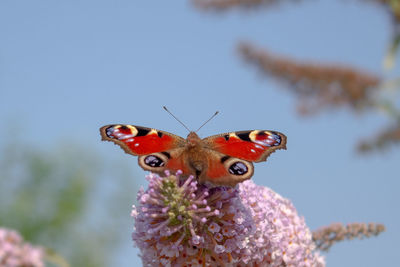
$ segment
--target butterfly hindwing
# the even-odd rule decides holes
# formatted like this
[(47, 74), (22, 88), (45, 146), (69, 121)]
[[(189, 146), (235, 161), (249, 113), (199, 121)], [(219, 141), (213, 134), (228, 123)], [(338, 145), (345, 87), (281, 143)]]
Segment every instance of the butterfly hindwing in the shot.
[(252, 162), (256, 162), (265, 161), (271, 153), (278, 149), (286, 149), (286, 136), (280, 132), (263, 130), (253, 130), (249, 131), (241, 131), (221, 134), (208, 137), (203, 140), (208, 147), (223, 154)]
[(179, 170), (183, 172), (185, 174), (193, 174), (195, 173), (191, 173), (191, 170), (187, 163), (187, 161), (185, 158), (185, 149), (182, 147), (170, 151), (169, 159), (167, 163), (166, 164), (165, 169), (172, 171), (173, 173), (178, 171)]
[(251, 162), (234, 157), (229, 156), (213, 151), (208, 154), (208, 167), (206, 171), (205, 175), (200, 177), (200, 180), (204, 179), (204, 180), (212, 183), (218, 185), (230, 186), (234, 186), (238, 183), (251, 178), (254, 172), (254, 167)]

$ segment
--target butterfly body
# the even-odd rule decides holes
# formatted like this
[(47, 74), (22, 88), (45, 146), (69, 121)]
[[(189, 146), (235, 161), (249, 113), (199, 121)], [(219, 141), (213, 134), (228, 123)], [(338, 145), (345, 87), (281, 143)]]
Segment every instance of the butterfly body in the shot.
[(202, 139), (194, 132), (190, 132), (186, 139), (173, 134), (145, 127), (120, 124), (102, 126), (100, 132), (103, 140), (111, 141), (120, 146), (128, 153), (137, 156), (139, 164), (143, 169), (162, 174), (165, 170), (176, 171), (181, 170), (184, 175), (195, 175), (200, 183), (210, 182), (216, 185), (234, 186), (238, 183), (251, 178), (254, 172), (253, 162), (265, 161), (268, 156), (276, 150), (286, 148), (286, 136), (278, 132), (273, 131), (255, 130), (226, 133), (212, 136)]

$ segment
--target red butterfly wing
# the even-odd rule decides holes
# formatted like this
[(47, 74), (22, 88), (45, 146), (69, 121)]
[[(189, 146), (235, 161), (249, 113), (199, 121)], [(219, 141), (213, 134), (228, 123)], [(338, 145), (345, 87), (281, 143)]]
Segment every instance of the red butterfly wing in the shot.
[(195, 174), (188, 165), (187, 165), (183, 156), (184, 154), (184, 148), (180, 148), (182, 149), (177, 149), (173, 150), (170, 154), (171, 156), (165, 165), (165, 169), (169, 170), (174, 173), (175, 172), (179, 170), (180, 170), (184, 173), (182, 174), (188, 175), (190, 174), (195, 175)]
[(257, 130), (251, 131), (241, 131), (222, 134), (208, 137), (202, 140), (205, 142), (206, 146), (214, 150), (229, 156), (234, 157), (253, 162), (265, 161), (271, 153), (278, 149), (286, 149), (286, 136), (283, 134), (275, 131)]
[(119, 124), (107, 125), (99, 129), (103, 140), (111, 141), (117, 144), (123, 148), (125, 152), (134, 155), (145, 155), (157, 152), (161, 152), (173, 149), (182, 146), (186, 140), (183, 138), (166, 132), (144, 127), (138, 126)]

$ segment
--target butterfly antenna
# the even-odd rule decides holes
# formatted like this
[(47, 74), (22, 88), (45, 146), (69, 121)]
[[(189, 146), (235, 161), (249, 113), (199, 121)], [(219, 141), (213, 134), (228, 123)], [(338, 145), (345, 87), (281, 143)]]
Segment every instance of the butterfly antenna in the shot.
[(168, 110), (166, 106), (163, 106), (164, 110), (165, 110), (174, 118), (182, 125), (190, 132), (192, 131), (182, 122)]
[(199, 127), (195, 132), (197, 132), (206, 124), (212, 119), (220, 112), (218, 111), (216, 111), (212, 116)]

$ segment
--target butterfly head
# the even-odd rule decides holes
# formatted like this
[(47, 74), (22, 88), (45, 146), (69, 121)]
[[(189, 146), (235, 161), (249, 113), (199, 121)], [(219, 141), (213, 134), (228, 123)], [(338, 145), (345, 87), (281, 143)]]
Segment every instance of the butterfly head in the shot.
[(193, 131), (189, 133), (187, 137), (188, 146), (191, 147), (196, 147), (201, 141), (200, 137), (195, 133), (197, 132), (193, 132)]

